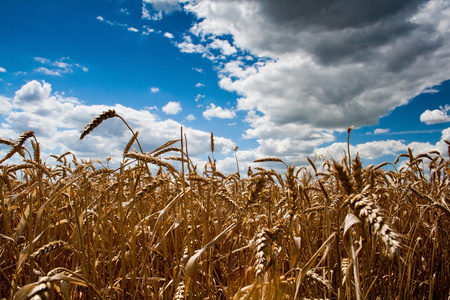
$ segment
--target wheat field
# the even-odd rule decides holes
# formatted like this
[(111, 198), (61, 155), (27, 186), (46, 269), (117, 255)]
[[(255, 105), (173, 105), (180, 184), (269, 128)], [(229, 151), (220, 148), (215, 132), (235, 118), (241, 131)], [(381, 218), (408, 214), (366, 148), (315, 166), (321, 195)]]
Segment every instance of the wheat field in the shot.
[[(195, 166), (189, 157), (186, 138), (181, 131), (180, 139), (169, 141), (157, 149), (142, 149), (136, 132), (113, 110), (100, 114), (82, 130), (80, 139), (84, 138), (109, 118), (120, 118), (129, 129), (131, 138), (124, 150), (120, 168), (96, 167), (91, 160), (80, 160), (71, 152), (42, 159), (39, 142), (32, 131), (25, 132), (15, 140), (0, 138), (1, 147), (11, 150), (1, 159), (0, 194), (1, 215), (0, 238), (0, 299), (448, 299), (450, 295), (450, 233), (449, 184), (450, 168), (448, 155), (434, 151), (422, 154), (403, 153), (392, 163), (364, 167), (357, 154), (340, 160), (308, 158), (309, 166), (298, 167), (287, 164), (277, 156), (257, 159), (246, 174), (234, 173), (226, 176), (217, 169), (214, 154), (214, 137), (211, 133), (211, 157), (205, 166)], [(13, 156), (22, 158), (20, 163), (9, 163)], [(286, 171), (280, 172), (268, 167), (275, 164)]]

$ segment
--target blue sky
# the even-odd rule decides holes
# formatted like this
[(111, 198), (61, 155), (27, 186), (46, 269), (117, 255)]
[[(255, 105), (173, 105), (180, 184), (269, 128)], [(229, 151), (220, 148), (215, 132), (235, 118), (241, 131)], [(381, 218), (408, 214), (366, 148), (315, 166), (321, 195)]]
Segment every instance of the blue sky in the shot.
[[(174, 0), (20, 1), (2, 0), (0, 7), (0, 137), (15, 140), (24, 130), (34, 130), (45, 156), (72, 151), (82, 158), (119, 161), (130, 134), (119, 120), (108, 120), (80, 143), (79, 135), (86, 123), (106, 109), (114, 109), (137, 130), (145, 151), (150, 151), (169, 140), (179, 138), (181, 125), (187, 135), (190, 154), (200, 166), (210, 154), (209, 139), (211, 130), (215, 136), (215, 154), (222, 172), (235, 172), (233, 146), (239, 146), (237, 153), (243, 171), (258, 157), (277, 156), (292, 164), (301, 165), (317, 154), (342, 158), (349, 126), (356, 126), (351, 135), (352, 154), (358, 152), (366, 164), (390, 161), (410, 147), (416, 154), (436, 150), (446, 153), (445, 140), (450, 140), (450, 21), (450, 2), (441, 0), (421, 1), (368, 1), (354, 0), (326, 1), (262, 0), (258, 1)], [(4, 155), (9, 149), (2, 145), (0, 154)]]

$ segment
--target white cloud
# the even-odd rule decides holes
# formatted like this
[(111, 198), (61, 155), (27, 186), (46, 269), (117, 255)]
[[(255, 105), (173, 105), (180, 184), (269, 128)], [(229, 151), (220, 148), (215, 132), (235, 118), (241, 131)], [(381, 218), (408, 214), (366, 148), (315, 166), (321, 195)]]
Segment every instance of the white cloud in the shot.
[(161, 90), (157, 87), (153, 87), (149, 90), (153, 93), (156, 93), (160, 91)]
[(164, 32), (164, 37), (166, 37), (170, 39), (173, 39), (174, 38), (173, 34), (172, 34), (168, 32), (166, 32), (165, 34)]
[(0, 73), (6, 73), (7, 72), (5, 68), (1, 67), (0, 68)]
[(122, 8), (118, 11), (121, 13), (128, 15), (130, 15), (130, 11), (129, 13), (128, 9), (124, 8)]
[(43, 102), (50, 97), (51, 89), (51, 85), (43, 80), (42, 84), (35, 80), (32, 80), (26, 84), (19, 90), (15, 92), (14, 103), (17, 106), (24, 106), (24, 109), (28, 109), (27, 105), (33, 103)]
[(448, 33), (450, 30), (450, 8), (447, 1), (443, 0), (427, 1), (421, 10), (415, 15), (411, 18), (411, 21), (416, 23), (423, 24), (428, 24), (437, 29), (441, 33)]
[(200, 68), (193, 68), (194, 70), (200, 73), (204, 73), (204, 69)]
[(84, 72), (88, 72), (88, 68), (77, 63), (70, 63), (63, 61), (70, 59), (67, 57), (63, 57), (56, 61), (52, 61), (46, 58), (39, 57), (35, 57), (34, 60), (46, 66), (44, 67), (39, 67), (34, 69), (35, 72), (42, 73), (48, 75), (57, 76), (61, 76), (62, 74), (71, 73), (76, 69), (80, 69), (84, 71)]
[(195, 116), (192, 114), (190, 114), (186, 116), (186, 118), (188, 121), (192, 121), (196, 120)]
[(5, 115), (9, 113), (11, 111), (12, 107), (11, 100), (8, 98), (0, 95), (0, 113), (1, 115)]
[[(436, 150), (440, 152), (444, 157), (447, 151), (447, 144), (443, 141), (450, 139), (450, 127), (443, 130), (441, 135), (441, 139), (434, 145), (428, 142), (416, 142), (406, 143), (401, 140), (390, 140), (374, 141), (356, 145), (350, 145), (350, 151), (353, 158), (357, 152), (362, 159), (371, 160), (379, 158), (386, 155), (391, 155), (396, 156), (402, 153), (407, 153), (409, 147), (415, 155), (426, 153)], [(314, 154), (319, 155), (326, 157), (331, 157), (337, 160), (342, 159), (347, 151), (347, 143), (334, 143), (329, 146), (315, 149)]]
[[(197, 44), (192, 41), (192, 37), (190, 35), (186, 35), (181, 43), (176, 43), (176, 45), (180, 50), (181, 52), (188, 53), (201, 53), (203, 57), (205, 57), (211, 60), (223, 60), (227, 57), (236, 53), (238, 49), (230, 44), (228, 40), (223, 40), (215, 37), (215, 38), (208, 39), (205, 45), (201, 44)], [(218, 51), (213, 52), (217, 49)], [(215, 55), (215, 53), (219, 55)]]
[(203, 117), (208, 120), (211, 120), (211, 118), (231, 119), (235, 117), (237, 115), (236, 114), (233, 110), (225, 109), (219, 106), (215, 106), (212, 102), (203, 113)]
[(191, 43), (193, 42), (185, 38), (185, 40), (184, 41), (180, 43), (176, 43), (176, 45), (180, 50), (181, 52), (188, 53), (204, 53), (206, 52), (206, 48), (203, 45)]
[(445, 107), (440, 107), (440, 109), (436, 109), (431, 111), (427, 110), (421, 114), (420, 119), (420, 121), (428, 125), (433, 124), (450, 122), (450, 116), (448, 113), (450, 110), (450, 105), (445, 105)]
[(143, 1), (142, 8), (142, 13), (141, 18), (143, 19), (147, 19), (149, 20), (153, 17), (150, 15), (150, 11), (146, 8), (146, 3), (147, 2)]
[(228, 56), (233, 54), (237, 52), (236, 48), (230, 45), (230, 43), (226, 40), (215, 39), (214, 41), (209, 44), (209, 46), (213, 49), (220, 49), (220, 50), (224, 55)]
[[(150, 151), (171, 140), (179, 138), (181, 124), (172, 120), (162, 120), (147, 109), (137, 110), (117, 104), (113, 106), (97, 105), (88, 106), (83, 104), (76, 98), (65, 97), (62, 93), (54, 93), (49, 82), (32, 80), (16, 91), (13, 100), (0, 95), (0, 113), (5, 116), (0, 127), (0, 137), (15, 139), (24, 131), (33, 130), (41, 146), (43, 156), (51, 154), (59, 154), (69, 150), (75, 153), (78, 158), (97, 158), (102, 160), (111, 155), (116, 162), (121, 161), (123, 149), (131, 136), (129, 130), (120, 119), (116, 118), (106, 120), (80, 142), (80, 131), (95, 117), (107, 110), (114, 109), (122, 116), (133, 129), (140, 132), (139, 138), (144, 151)], [(209, 146), (210, 132), (205, 132), (188, 127), (184, 127), (184, 131), (188, 137), (191, 156), (207, 155), (210, 151)], [(229, 139), (217, 137), (215, 141), (218, 153), (227, 153), (235, 143)], [(2, 157), (10, 150), (5, 147), (0, 147), (0, 156)]]
[[(382, 134), (387, 133), (391, 130), (390, 129), (384, 128), (378, 128), (374, 130), (373, 134)], [(370, 134), (372, 133), (367, 133)]]
[(81, 66), (78, 64), (75, 65), (79, 67), (85, 72), (88, 72), (89, 70), (89, 68), (82, 66)]
[(58, 70), (49, 70), (48, 68), (42, 67), (38, 67), (40, 68), (36, 68), (34, 71), (48, 75), (59, 76), (61, 76), (61, 72)]
[(35, 57), (34, 59), (39, 62), (43, 64), (47, 64), (50, 63), (50, 60), (49, 60), (45, 58), (39, 57)]
[[(333, 140), (333, 135), (320, 137), (314, 135), (316, 140), (312, 139), (302, 141), (295, 138), (275, 139), (263, 139), (259, 147), (254, 149), (237, 151), (241, 175), (246, 173), (249, 166), (255, 167), (256, 165), (261, 166), (261, 164), (252, 163), (255, 159), (270, 156), (274, 156), (279, 157), (289, 164), (295, 165), (299, 167), (303, 165), (308, 166), (307, 157), (312, 158), (315, 156), (325, 159), (333, 158), (338, 161), (344, 158), (347, 151), (347, 143), (334, 143), (326, 147), (317, 147), (325, 142), (329, 142)], [(367, 163), (370, 160), (377, 159), (387, 155), (392, 155), (396, 156), (402, 153), (407, 153), (409, 147), (413, 152), (415, 156), (422, 153), (427, 153), (433, 150), (437, 150), (445, 157), (447, 150), (447, 145), (443, 140), (450, 140), (450, 127), (443, 130), (441, 138), (436, 144), (418, 142), (406, 143), (400, 140), (389, 140), (369, 142), (357, 145), (350, 145), (350, 150), (353, 158), (358, 153), (362, 160)], [(226, 173), (236, 172), (235, 158), (230, 156), (217, 161), (218, 169)], [(277, 172), (285, 172), (284, 166), (274, 164), (270, 168), (274, 167)], [(266, 165), (262, 167), (269, 167)], [(393, 160), (388, 161), (393, 162)]]
[(149, 34), (154, 32), (155, 30), (151, 28), (146, 25), (143, 26), (142, 35), (149, 35)]
[(107, 24), (111, 26), (115, 26), (123, 28), (129, 30), (127, 31), (137, 32), (138, 30), (137, 28), (131, 27), (124, 23), (120, 23), (116, 21), (110, 21), (101, 16), (97, 16), (96, 19), (97, 20), (103, 23)]
[(180, 102), (169, 101), (162, 109), (164, 113), (171, 115), (175, 115), (179, 113), (182, 109), (180, 103)]
[(398, 153), (407, 151), (407, 147), (402, 141), (394, 140), (388, 140), (384, 141), (377, 141), (369, 142), (362, 144), (356, 146), (353, 154), (359, 153), (362, 159), (374, 159), (386, 155), (394, 155)]
[(59, 61), (55, 61), (52, 65), (58, 68), (62, 69), (66, 69), (70, 67), (71, 65), (65, 62)]
[(205, 85), (201, 83), (198, 83), (194, 86), (197, 87), (204, 87)]
[[(82, 141), (79, 141), (80, 130), (96, 116), (109, 109), (115, 109), (130, 125), (134, 129), (140, 132), (139, 139), (145, 151), (151, 151), (168, 141), (179, 137), (181, 124), (172, 120), (162, 120), (156, 115), (150, 112), (151, 108), (137, 110), (120, 105), (111, 106), (99, 105), (86, 106), (75, 98), (66, 97), (61, 93), (53, 92), (50, 84), (44, 81), (40, 82), (33, 80), (22, 86), (12, 99), (0, 96), (0, 112), (6, 116), (0, 127), (0, 137), (15, 139), (25, 130), (34, 130), (41, 147), (43, 157), (50, 154), (59, 154), (69, 150), (76, 154), (78, 158), (96, 158), (102, 160), (111, 155), (116, 163), (122, 159), (122, 151), (130, 137), (130, 133), (125, 125), (117, 118), (106, 120)], [(328, 147), (320, 148), (321, 144), (332, 142), (334, 138), (333, 134), (306, 128), (299, 132), (295, 126), (287, 124), (279, 128), (267, 128), (256, 134), (264, 136), (264, 130), (273, 130), (260, 140), (260, 146), (254, 149), (237, 151), (241, 173), (245, 174), (254, 159), (269, 156), (279, 156), (289, 163), (297, 164), (306, 162), (306, 157), (312, 157), (312, 153), (330, 155), (337, 159), (342, 158), (346, 143), (335, 143)], [(362, 159), (374, 159), (384, 155), (396, 155), (406, 152), (408, 147), (416, 154), (437, 150), (446, 155), (447, 145), (443, 140), (450, 140), (450, 127), (442, 131), (441, 140), (435, 144), (414, 142), (407, 144), (403, 141), (390, 140), (371, 142), (351, 147), (352, 157), (358, 152)], [(198, 157), (209, 153), (210, 132), (205, 132), (184, 126), (184, 132), (188, 135), (191, 158), (196, 157), (196, 164), (200, 166), (205, 164)], [(228, 156), (218, 160), (218, 169), (226, 173), (236, 171), (235, 158), (231, 155), (235, 143), (229, 139), (215, 136), (216, 152)], [(292, 137), (275, 139), (283, 130)], [(2, 146), (0, 156), (4, 155), (10, 150)], [(259, 119), (255, 114), (247, 117), (249, 122), (251, 118)], [(186, 120), (192, 119), (192, 115), (187, 115)]]
[(196, 103), (197, 102), (201, 99), (205, 97), (205, 95), (199, 94), (198, 93), (195, 99)]

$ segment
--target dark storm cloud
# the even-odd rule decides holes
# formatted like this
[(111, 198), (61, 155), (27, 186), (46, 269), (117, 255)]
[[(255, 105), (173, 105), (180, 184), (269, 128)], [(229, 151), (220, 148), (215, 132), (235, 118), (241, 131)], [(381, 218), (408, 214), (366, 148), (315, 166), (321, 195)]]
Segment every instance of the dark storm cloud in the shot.
[(315, 55), (319, 62), (325, 65), (347, 61), (358, 62), (366, 61), (374, 58), (377, 54), (377, 49), (392, 42), (394, 40), (406, 36), (418, 28), (415, 25), (401, 21), (390, 20), (388, 21), (382, 21), (359, 28), (349, 28), (338, 31), (330, 31), (317, 33), (317, 42), (310, 44), (306, 44), (305, 47), (311, 54)]
[(435, 33), (431, 28), (420, 28), (416, 30), (409, 36), (393, 44), (390, 50), (386, 55), (386, 68), (388, 71), (396, 73), (406, 68), (415, 63), (418, 58), (425, 58), (429, 55), (432, 55), (436, 50), (444, 45), (443, 38)]
[(419, 0), (380, 0), (378, 1), (368, 0), (278, 0), (261, 0), (262, 11), (272, 22), (281, 26), (288, 26), (294, 30), (303, 30), (309, 27), (316, 27), (328, 30), (341, 30), (347, 28), (361, 28), (379, 22), (384, 19), (403, 18), (410, 16), (416, 12), (420, 4), (426, 2)]
[[(313, 55), (318, 63), (325, 65), (331, 65), (344, 62), (363, 62), (378, 59), (380, 55), (386, 57), (386, 69), (391, 72), (397, 72), (414, 62), (417, 57), (425, 55), (442, 46), (442, 42), (437, 38), (428, 38), (434, 34), (431, 28), (426, 29), (410, 22), (411, 17), (415, 14), (425, 1), (413, 0), (392, 1), (340, 0), (317, 0), (313, 1), (307, 0), (296, 1), (292, 0), (282, 0), (276, 1), (262, 0), (261, 11), (274, 26), (297, 37), (293, 43), (286, 43), (285, 51), (295, 51), (295, 47), (300, 47)], [(380, 48), (395, 42), (399, 39), (404, 45), (398, 45), (389, 53), (380, 53)], [(268, 44), (271, 49), (276, 50), (278, 46)], [(404, 40), (408, 36), (413, 37)]]

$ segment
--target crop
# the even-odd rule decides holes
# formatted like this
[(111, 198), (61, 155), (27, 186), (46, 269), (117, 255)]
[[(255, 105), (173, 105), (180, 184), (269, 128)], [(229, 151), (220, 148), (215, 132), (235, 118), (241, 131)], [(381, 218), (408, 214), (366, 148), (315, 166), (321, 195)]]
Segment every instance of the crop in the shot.
[[(0, 299), (294, 299), (326, 298), (332, 299), (444, 299), (450, 294), (450, 258), (449, 159), (437, 151), (416, 155), (410, 151), (400, 155), (389, 170), (382, 169), (389, 164), (363, 166), (357, 154), (353, 159), (349, 154), (342, 160), (308, 158), (310, 167), (294, 167), (275, 157), (257, 159), (245, 178), (239, 172), (226, 175), (217, 170), (214, 155), (214, 137), (211, 133), (211, 157), (202, 171), (190, 161), (185, 135), (149, 152), (144, 152), (139, 143), (138, 134), (129, 128), (132, 136), (124, 151), (120, 168), (96, 167), (91, 160), (79, 160), (71, 151), (42, 161), (39, 143), (31, 130), (25, 132), (15, 140), (0, 139), (0, 143), (12, 149), (1, 159), (0, 190)], [(109, 118), (120, 117), (115, 111), (108, 111), (95, 118), (81, 133), (83, 139)], [(22, 155), (23, 163), (6, 164), (13, 155)], [(286, 170), (281, 173), (263, 166), (275, 164)], [(136, 142), (140, 151), (130, 150)], [(32, 149), (26, 148), (27, 141), (31, 142)], [(396, 169), (401, 158), (404, 165)]]

